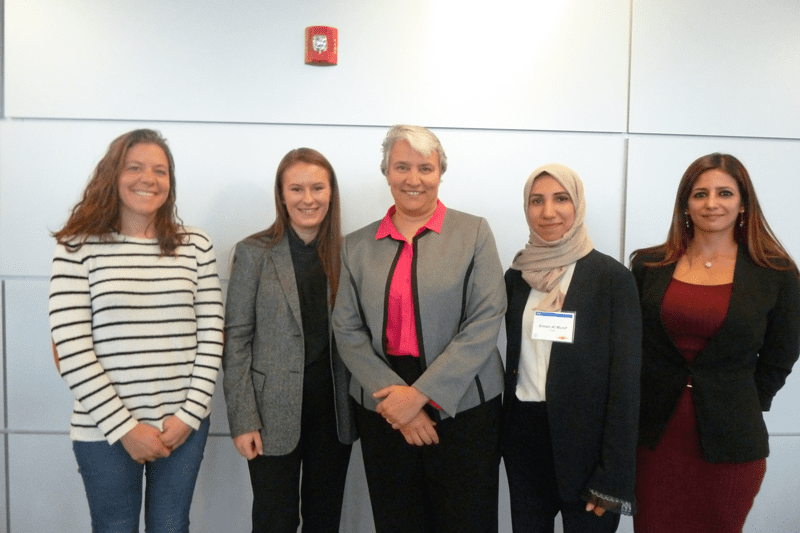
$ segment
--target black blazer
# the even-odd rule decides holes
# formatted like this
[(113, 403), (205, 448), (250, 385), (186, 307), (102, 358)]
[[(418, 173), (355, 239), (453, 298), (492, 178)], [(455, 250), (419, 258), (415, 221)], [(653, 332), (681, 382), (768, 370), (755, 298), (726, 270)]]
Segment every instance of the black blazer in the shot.
[[(639, 380), (641, 351), (641, 320), (635, 283), (631, 273), (615, 259), (594, 250), (577, 262), (562, 310), (577, 312), (574, 344), (553, 343), (546, 382), (546, 399), (559, 493), (565, 501), (577, 501), (590, 489), (625, 502), (634, 502), (635, 455), (639, 401)], [(523, 312), (531, 289), (517, 270), (509, 269), (505, 275), (508, 300), (506, 319), (507, 341), (505, 399), (506, 419), (509, 411), (510, 398), (515, 394), (519, 366)]]
[(677, 264), (656, 268), (645, 267), (643, 263), (659, 259), (653, 256), (636, 258), (632, 267), (640, 293), (643, 324), (643, 349), (642, 390), (639, 437), (640, 444), (653, 448), (658, 444), (690, 375), (692, 379), (692, 394), (703, 455), (708, 462), (743, 462), (765, 458), (769, 454), (768, 435), (761, 411), (769, 410), (773, 397), (784, 384), (800, 352), (800, 282), (794, 272), (773, 270), (754, 265), (740, 245), (735, 266), (732, 292), (727, 314), (720, 329), (689, 366), (668, 335), (661, 318), (662, 301)]

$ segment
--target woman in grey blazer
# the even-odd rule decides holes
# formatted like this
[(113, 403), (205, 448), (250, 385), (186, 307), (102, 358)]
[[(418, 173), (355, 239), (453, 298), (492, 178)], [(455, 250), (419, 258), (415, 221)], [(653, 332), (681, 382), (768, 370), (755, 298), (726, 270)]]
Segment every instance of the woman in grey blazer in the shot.
[(384, 218), (347, 236), (343, 246), (341, 282), (333, 319), (339, 349), (354, 378), (349, 391), (358, 403), (357, 416), (376, 531), (487, 533), (497, 530), (500, 404), (503, 381), (503, 369), (496, 342), (506, 303), (501, 267), (492, 233), (484, 219), (449, 209), (438, 200), (438, 188), (447, 160), (438, 138), (427, 129), (414, 126), (394, 126), (383, 143), (384, 157), (381, 169), (387, 179), (395, 202)]
[(290, 151), (279, 164), (275, 183), (276, 220), (268, 229), (237, 243), (227, 297), (223, 381), (231, 433), (236, 449), (247, 459), (254, 496), (252, 512), (253, 532), (296, 532), (302, 515), (304, 531), (337, 533), (351, 444), (356, 438), (351, 404), (347, 394), (349, 376), (337, 353), (330, 326), (330, 311), (337, 294), (341, 244), (339, 194), (334, 170), (326, 158), (314, 149), (302, 148)]

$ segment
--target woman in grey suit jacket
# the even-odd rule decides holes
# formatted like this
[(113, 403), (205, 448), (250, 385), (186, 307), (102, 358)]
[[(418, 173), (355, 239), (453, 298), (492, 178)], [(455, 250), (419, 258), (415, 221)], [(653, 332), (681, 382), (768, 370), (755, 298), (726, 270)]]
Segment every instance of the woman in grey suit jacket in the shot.
[(354, 375), (349, 392), (356, 399), (361, 446), (377, 533), (390, 531), (445, 533), (490, 533), (498, 528), (499, 427), (501, 413), (502, 363), (495, 343), (506, 306), (501, 267), (492, 234), (486, 220), (447, 208), (437, 199), (440, 177), (446, 168), (446, 157), (437, 137), (427, 129), (414, 126), (394, 126), (385, 137), (382, 172), (386, 175), (395, 203), (384, 218), (347, 236), (343, 246), (340, 290), (333, 316), (334, 328), (342, 357)]
[(634, 465), (639, 395), (638, 385), (641, 355), (641, 319), (633, 275), (618, 261), (595, 250), (584, 226), (585, 203), (582, 183), (573, 170), (556, 163), (534, 169), (524, 188), (524, 205), (531, 236), (525, 248), (518, 253), (505, 277), (509, 304), (506, 319), (507, 339), (505, 413), (503, 455), (509, 483), (513, 532), (553, 532), (555, 515), (561, 513), (565, 533), (614, 532), (621, 515), (634, 513)]
[(304, 531), (337, 532), (351, 445), (356, 437), (347, 390), (349, 376), (336, 351), (329, 322), (331, 306), (336, 297), (340, 264), (340, 213), (338, 188), (333, 168), (323, 155), (306, 147), (290, 151), (279, 164), (275, 182), (276, 220), (269, 229), (251, 236), (237, 244), (227, 297), (223, 381), (231, 432), (235, 446), (248, 463), (254, 496), (252, 514), (254, 532), (296, 532), (302, 515)]

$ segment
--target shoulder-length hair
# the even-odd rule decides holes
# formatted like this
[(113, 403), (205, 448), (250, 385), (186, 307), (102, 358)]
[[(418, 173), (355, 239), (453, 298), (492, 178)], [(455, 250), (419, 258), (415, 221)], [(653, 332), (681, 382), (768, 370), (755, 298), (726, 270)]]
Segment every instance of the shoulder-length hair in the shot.
[(87, 184), (81, 200), (75, 205), (67, 222), (60, 230), (53, 233), (58, 243), (66, 246), (71, 251), (77, 251), (89, 237), (95, 236), (104, 241), (111, 240), (111, 233), (119, 230), (120, 204), (119, 181), (129, 149), (139, 144), (151, 144), (159, 146), (164, 152), (168, 160), (169, 180), (169, 192), (164, 203), (156, 213), (154, 220), (155, 233), (162, 255), (172, 255), (184, 239), (182, 224), (177, 214), (175, 168), (173, 156), (164, 138), (158, 131), (147, 129), (137, 129), (121, 135), (111, 142), (106, 153), (97, 165)]
[(698, 179), (704, 172), (715, 169), (722, 170), (736, 181), (744, 210), (734, 228), (734, 241), (745, 249), (750, 259), (759, 266), (783, 271), (798, 271), (796, 264), (774, 234), (767, 222), (760, 207), (755, 190), (747, 170), (739, 160), (730, 154), (713, 153), (698, 158), (686, 170), (679, 184), (674, 206), (672, 220), (666, 242), (660, 245), (634, 251), (630, 257), (632, 261), (635, 257), (652, 257), (657, 260), (645, 264), (649, 266), (664, 266), (677, 262), (686, 251), (691, 240), (694, 236), (694, 225), (687, 215), (689, 197)]
[(340, 254), (342, 237), (341, 233), (340, 208), (340, 198), (336, 174), (331, 164), (323, 154), (311, 148), (297, 148), (288, 152), (279, 163), (276, 173), (274, 192), (276, 218), (273, 224), (264, 231), (254, 234), (251, 238), (266, 240), (270, 247), (282, 239), (290, 222), (288, 211), (284, 202), (283, 191), (283, 178), (286, 171), (296, 163), (304, 163), (321, 167), (327, 171), (331, 193), (328, 211), (319, 228), (316, 248), (331, 291), (331, 303), (335, 302), (340, 272)]

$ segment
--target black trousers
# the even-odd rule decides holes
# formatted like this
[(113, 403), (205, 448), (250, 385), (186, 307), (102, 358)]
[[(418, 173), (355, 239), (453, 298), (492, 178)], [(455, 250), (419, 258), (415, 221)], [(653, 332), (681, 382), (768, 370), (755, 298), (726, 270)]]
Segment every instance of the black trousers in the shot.
[(281, 456), (259, 456), (248, 462), (253, 493), (252, 519), (253, 523), (253, 533), (296, 533), (302, 513), (303, 531), (311, 533), (338, 532), (346, 477), (352, 445), (340, 444), (337, 434), (332, 379), (329, 361), (324, 359), (305, 367), (300, 442), (291, 453)]
[(513, 533), (553, 533), (555, 516), (561, 511), (564, 533), (613, 533), (617, 528), (620, 518), (618, 514), (607, 511), (601, 518), (585, 510), (586, 501), (565, 501), (560, 498), (557, 484), (547, 412), (545, 402), (521, 402), (515, 396), (511, 401), (508, 423), (504, 429), (503, 448), (503, 457), (509, 485)]
[(366, 475), (377, 533), (401, 532), (406, 533), (490, 533), (498, 531), (499, 437), (501, 414), (500, 396), (479, 406), (438, 422), (435, 428), (441, 443), (419, 447), (407, 444), (401, 433), (393, 428), (378, 414), (357, 405), (357, 416)]

